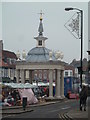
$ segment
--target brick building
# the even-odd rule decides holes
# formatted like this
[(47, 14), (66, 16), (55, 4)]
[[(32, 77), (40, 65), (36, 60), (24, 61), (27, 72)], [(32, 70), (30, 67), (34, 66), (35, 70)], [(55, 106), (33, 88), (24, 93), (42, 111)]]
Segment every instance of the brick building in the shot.
[(17, 58), (15, 53), (10, 51), (4, 50), (3, 49), (3, 42), (4, 41), (0, 40), (0, 77), (2, 78), (2, 82), (12, 82), (10, 81), (15, 80), (15, 63)]

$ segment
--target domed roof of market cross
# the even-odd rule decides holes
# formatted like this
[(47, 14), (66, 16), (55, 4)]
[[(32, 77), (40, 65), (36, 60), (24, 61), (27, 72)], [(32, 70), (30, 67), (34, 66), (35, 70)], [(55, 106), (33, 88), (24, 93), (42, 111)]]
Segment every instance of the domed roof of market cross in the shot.
[[(49, 54), (51, 50), (48, 49), (44, 47), (36, 47), (34, 48), (29, 51), (27, 56), (26, 59), (27, 62), (45, 62), (49, 61), (50, 56), (49, 55)], [(57, 61), (57, 58), (56, 60), (54, 53), (52, 56), (52, 60), (55, 61)]]

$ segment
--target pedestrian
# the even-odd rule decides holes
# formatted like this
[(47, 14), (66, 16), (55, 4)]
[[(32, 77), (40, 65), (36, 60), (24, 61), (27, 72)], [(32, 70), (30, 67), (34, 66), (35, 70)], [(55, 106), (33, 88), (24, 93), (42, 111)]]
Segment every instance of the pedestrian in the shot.
[(86, 85), (86, 84), (83, 83), (82, 85), (82, 89), (79, 95), (80, 95), (80, 110), (82, 111), (83, 106), (84, 107), (84, 111), (86, 111), (86, 102), (88, 94), (88, 89)]
[(14, 105), (14, 98), (12, 97), (10, 91), (7, 98), (7, 102), (12, 105)]
[(16, 98), (17, 100), (16, 95), (16, 90), (12, 90), (12, 93), (11, 94), (14, 99), (14, 105), (16, 105)]

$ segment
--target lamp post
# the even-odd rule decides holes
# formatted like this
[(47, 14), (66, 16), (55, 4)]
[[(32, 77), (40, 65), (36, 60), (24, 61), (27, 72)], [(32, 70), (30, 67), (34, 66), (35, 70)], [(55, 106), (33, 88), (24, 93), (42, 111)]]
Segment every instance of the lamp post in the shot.
[(71, 8), (65, 8), (65, 11), (76, 10), (78, 10), (81, 14), (81, 38), (80, 36), (81, 40), (81, 55), (80, 68), (80, 75), (81, 87), (82, 89), (82, 74), (83, 72), (82, 67), (83, 69), (82, 61), (83, 49), (83, 11), (81, 9), (75, 8), (69, 7)]

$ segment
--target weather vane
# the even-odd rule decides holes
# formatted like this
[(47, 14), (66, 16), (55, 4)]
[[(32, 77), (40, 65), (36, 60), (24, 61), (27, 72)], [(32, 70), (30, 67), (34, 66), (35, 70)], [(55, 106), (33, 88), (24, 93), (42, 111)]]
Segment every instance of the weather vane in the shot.
[(40, 14), (40, 20), (44, 19), (42, 17), (42, 15), (44, 14), (41, 9), (40, 13), (37, 14)]

